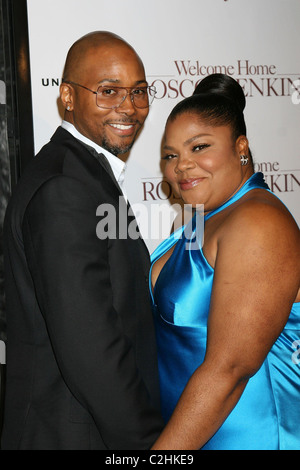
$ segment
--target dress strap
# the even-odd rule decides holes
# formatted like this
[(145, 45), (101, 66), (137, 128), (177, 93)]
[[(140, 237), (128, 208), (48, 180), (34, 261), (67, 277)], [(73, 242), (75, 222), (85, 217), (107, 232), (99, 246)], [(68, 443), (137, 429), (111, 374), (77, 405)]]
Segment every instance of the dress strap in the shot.
[(263, 173), (259, 172), (253, 174), (235, 194), (228, 200), (223, 204), (214, 210), (208, 213), (205, 217), (205, 221), (217, 213), (221, 211), (229, 206), (234, 203), (242, 197), (248, 192), (253, 189), (262, 188), (270, 191), (269, 186), (265, 182)]
[[(197, 214), (196, 211), (193, 217), (188, 224), (180, 227), (175, 231), (156, 248), (151, 256), (152, 263), (156, 261), (159, 258), (166, 252), (176, 243), (180, 240), (184, 239), (184, 240), (188, 239), (189, 241), (193, 239), (192, 233), (196, 230), (197, 222), (196, 218)], [(227, 201), (224, 204), (212, 211), (204, 217), (204, 221), (211, 217), (239, 199), (245, 194), (252, 189), (257, 188), (263, 188), (269, 190), (269, 186), (265, 183), (263, 174), (259, 172), (252, 175), (236, 193)], [(198, 238), (199, 240), (202, 234), (198, 234)]]

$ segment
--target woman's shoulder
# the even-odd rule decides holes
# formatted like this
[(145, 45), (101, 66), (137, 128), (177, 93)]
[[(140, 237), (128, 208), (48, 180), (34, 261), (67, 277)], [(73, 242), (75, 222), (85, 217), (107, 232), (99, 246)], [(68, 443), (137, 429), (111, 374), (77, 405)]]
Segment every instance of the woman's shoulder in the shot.
[(226, 219), (224, 226), (225, 233), (235, 231), (245, 235), (247, 232), (249, 236), (257, 236), (260, 234), (268, 233), (269, 237), (271, 233), (275, 238), (279, 233), (290, 234), (296, 237), (300, 237), (300, 232), (296, 222), (289, 210), (279, 198), (269, 191), (259, 188), (255, 188), (243, 196), (237, 203)]
[(251, 253), (257, 253), (263, 250), (268, 246), (271, 251), (278, 254), (273, 256), (275, 263), (277, 256), (281, 253), (285, 257), (291, 256), (295, 257), (299, 251), (300, 243), (300, 231), (294, 219), (289, 211), (283, 203), (272, 193), (264, 189), (258, 188), (250, 191), (233, 204), (210, 219), (205, 224), (204, 248), (204, 253), (210, 264), (214, 267), (216, 262), (216, 258), (222, 253), (228, 253), (228, 259), (236, 260), (241, 253), (243, 257), (251, 256)]
[(264, 218), (271, 223), (283, 221), (297, 227), (297, 225), (291, 213), (281, 200), (271, 192), (260, 188), (255, 188), (247, 193), (239, 200), (231, 214), (233, 223), (236, 223), (238, 219), (242, 217), (246, 223), (247, 219), (249, 223), (254, 222), (262, 221)]

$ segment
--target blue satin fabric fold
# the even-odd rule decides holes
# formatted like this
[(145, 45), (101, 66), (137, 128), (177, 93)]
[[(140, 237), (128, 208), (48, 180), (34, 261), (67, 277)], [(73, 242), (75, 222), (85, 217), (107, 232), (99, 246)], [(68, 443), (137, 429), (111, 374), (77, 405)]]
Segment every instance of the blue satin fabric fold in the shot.
[[(192, 374), (203, 362), (206, 350), (207, 326), (214, 271), (205, 258), (200, 245), (196, 250), (190, 233), (195, 231), (195, 216), (190, 223), (190, 227), (181, 227), (158, 247), (152, 255), (152, 265), (176, 243), (174, 251), (160, 273), (153, 292), (150, 285), (153, 311), (157, 338), (162, 410), (165, 421), (169, 419), (186, 384)], [(202, 449), (223, 450), (252, 450), (300, 449), (300, 302), (293, 305), (287, 324), (258, 372), (250, 379), (240, 400), (220, 429), (207, 443)], [(268, 189), (261, 173), (255, 173), (229, 201), (205, 217), (206, 220), (236, 201), (250, 190), (256, 188)], [(246, 344), (244, 354), (250, 354)]]

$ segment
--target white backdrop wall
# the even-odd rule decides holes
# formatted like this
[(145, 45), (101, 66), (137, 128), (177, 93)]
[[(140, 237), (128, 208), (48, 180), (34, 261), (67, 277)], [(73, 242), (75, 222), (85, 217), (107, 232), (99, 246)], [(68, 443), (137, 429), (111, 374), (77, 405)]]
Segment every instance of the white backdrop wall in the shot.
[(129, 156), (125, 183), (127, 193), (139, 220), (142, 233), (151, 252), (169, 232), (172, 218), (175, 214), (172, 204), (176, 203), (167, 184), (163, 179), (160, 162), (160, 146), (166, 119), (173, 106), (184, 97), (191, 95), (196, 84), (207, 75), (214, 72), (224, 72), (239, 80), (247, 99), (245, 114), (250, 145), (255, 161), (255, 169), (264, 172), (267, 183), (288, 207), (299, 224), (300, 220), (299, 196), (300, 192), (300, 103), (298, 88), (300, 89), (300, 65), (299, 42), (300, 0), (154, 0), (147, 2), (140, 0), (115, 0), (111, 2), (100, 0), (27, 0), (28, 11), (35, 145), (36, 152), (47, 142), (61, 121), (59, 101), (59, 86), (67, 51), (73, 42), (90, 31), (101, 30), (113, 31), (132, 44), (144, 62), (148, 83), (156, 85), (158, 93), (143, 129)]

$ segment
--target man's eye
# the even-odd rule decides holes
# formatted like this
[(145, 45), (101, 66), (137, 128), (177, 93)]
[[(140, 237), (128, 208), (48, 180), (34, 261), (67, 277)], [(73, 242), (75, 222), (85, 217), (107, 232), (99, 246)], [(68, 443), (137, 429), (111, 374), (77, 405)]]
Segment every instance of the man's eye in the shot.
[(102, 95), (107, 96), (111, 96), (118, 93), (118, 91), (116, 89), (112, 88), (106, 88), (108, 89), (103, 89), (101, 92)]
[(132, 92), (135, 95), (143, 96), (144, 95), (148, 92), (147, 91), (145, 88), (135, 88), (137, 89), (133, 89)]

